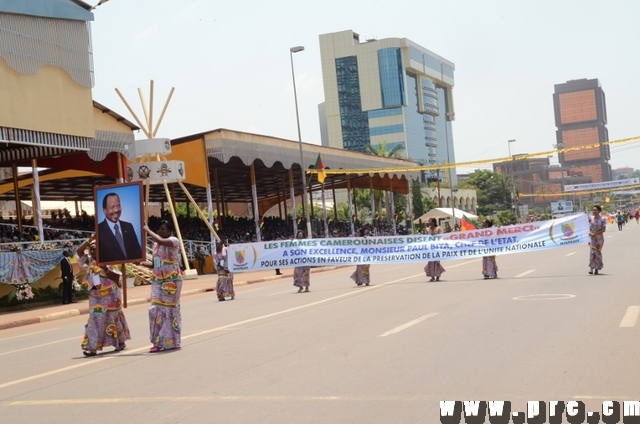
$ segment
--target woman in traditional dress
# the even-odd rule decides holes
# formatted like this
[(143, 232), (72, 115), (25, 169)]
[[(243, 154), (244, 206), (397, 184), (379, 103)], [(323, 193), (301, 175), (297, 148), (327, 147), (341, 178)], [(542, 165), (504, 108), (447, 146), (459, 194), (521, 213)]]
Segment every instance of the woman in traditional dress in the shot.
[[(441, 274), (445, 272), (445, 270), (439, 261), (429, 261), (424, 268), (427, 277), (431, 277), (429, 281), (431, 282), (435, 281), (439, 281)], [(430, 218), (429, 223), (429, 227), (425, 231), (426, 234), (433, 235), (441, 234), (442, 230), (437, 224), (436, 218)]]
[(153, 251), (153, 263), (143, 262), (142, 264), (153, 269), (153, 276), (151, 280), (151, 305), (149, 309), (150, 340), (152, 344), (150, 353), (174, 349), (180, 349), (182, 321), (180, 307), (180, 297), (182, 286), (182, 273), (179, 263), (180, 251), (178, 239), (173, 235), (174, 227), (169, 221), (162, 220), (156, 234), (145, 225), (144, 230), (154, 240)]
[(602, 249), (604, 242), (604, 233), (606, 230), (606, 223), (607, 221), (605, 217), (601, 215), (602, 209), (601, 205), (595, 205), (593, 208), (593, 215), (589, 218), (590, 226), (590, 233), (589, 231), (590, 241), (589, 274), (593, 274), (598, 275), (599, 270), (603, 269)]
[(95, 235), (92, 235), (89, 239), (80, 245), (77, 252), (82, 255), (78, 261), (85, 274), (81, 288), (89, 293), (89, 317), (85, 328), (85, 332), (81, 347), (85, 356), (95, 356), (98, 350), (102, 350), (104, 346), (114, 346), (116, 351), (120, 351), (126, 348), (126, 340), (130, 340), (130, 332), (122, 309), (121, 280), (122, 274), (108, 265), (98, 265), (95, 260)]
[[(362, 264), (356, 266), (356, 270), (354, 272), (349, 278), (353, 279), (358, 286), (364, 285), (369, 287), (370, 281), (370, 264)], [(365, 232), (363, 228), (358, 231), (358, 237), (365, 237)]]
[[(482, 272), (484, 276), (484, 279), (497, 278), (498, 267), (495, 259), (495, 255), (491, 256), (484, 256), (482, 260)], [(489, 228), (493, 225), (491, 220), (487, 219), (483, 223), (483, 228)]]
[[(293, 285), (299, 288), (297, 293), (304, 292), (309, 292), (310, 280), (310, 266), (302, 266), (298, 267), (295, 267), (293, 271)], [(304, 239), (304, 234), (302, 231), (298, 231), (297, 236), (298, 239)]]
[(229, 272), (226, 252), (228, 251), (223, 248), (223, 243), (216, 244), (216, 253), (214, 256), (214, 263), (217, 275), (218, 275), (216, 290), (219, 301), (225, 301), (226, 297), (230, 297), (231, 301), (235, 298), (235, 294), (233, 284), (233, 274)]

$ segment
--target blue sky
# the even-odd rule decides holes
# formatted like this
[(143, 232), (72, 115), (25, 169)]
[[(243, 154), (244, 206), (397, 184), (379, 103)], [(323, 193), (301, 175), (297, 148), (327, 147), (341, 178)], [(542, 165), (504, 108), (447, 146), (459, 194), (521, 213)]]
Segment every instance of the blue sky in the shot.
[[(500, 0), (342, 1), (305, 2), (285, 0), (264, 1), (158, 0), (111, 0), (94, 10), (95, 20), (92, 24), (96, 81), (94, 99), (133, 120), (114, 88), (118, 88), (142, 119), (138, 87), (149, 102), (149, 81), (155, 80), (154, 117), (158, 117), (172, 86), (176, 88), (157, 136), (175, 138), (219, 128), (225, 128), (297, 140), (289, 48), (301, 44), (307, 49), (294, 55), (302, 137), (305, 142), (321, 144), (317, 107), (324, 99), (318, 38), (319, 34), (351, 29), (365, 39), (372, 38), (405, 37), (456, 63), (454, 98), (456, 118), (452, 125), (457, 162), (508, 156), (507, 140), (516, 139), (511, 153), (531, 153), (551, 149), (556, 140), (552, 96), (555, 84), (582, 78), (599, 79), (607, 98), (609, 140), (640, 136), (640, 50), (637, 45), (640, 38), (640, 3), (636, 0), (611, 0), (606, 2), (589, 0)], [(640, 169), (640, 142), (612, 148), (612, 168), (629, 166)]]

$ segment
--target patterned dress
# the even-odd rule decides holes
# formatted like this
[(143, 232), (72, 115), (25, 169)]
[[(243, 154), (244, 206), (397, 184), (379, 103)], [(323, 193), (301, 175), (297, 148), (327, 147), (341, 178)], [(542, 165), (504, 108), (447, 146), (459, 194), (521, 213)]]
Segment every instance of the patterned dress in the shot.
[(216, 272), (218, 276), (216, 288), (217, 295), (219, 300), (225, 300), (226, 297), (230, 297), (234, 300), (235, 295), (233, 283), (233, 274), (228, 270), (227, 257), (221, 253), (216, 253), (214, 257), (214, 261)]
[[(85, 256), (83, 261), (89, 264), (81, 288), (89, 293), (89, 314), (81, 347), (84, 352), (96, 352), (106, 346), (112, 346), (118, 349), (123, 348), (126, 340), (130, 340), (130, 333), (126, 319), (122, 310), (122, 297), (120, 289), (116, 281), (109, 279), (97, 264), (90, 258)], [(107, 267), (113, 272), (119, 274), (117, 270)]]
[(492, 278), (497, 278), (498, 267), (496, 262), (495, 255), (491, 256), (484, 256), (482, 259), (482, 272), (485, 278), (485, 279)]
[[(440, 263), (440, 261), (429, 261), (424, 268), (427, 277), (432, 277), (432, 279), (439, 278), (445, 271), (444, 267)], [(436, 227), (433, 231), (429, 226), (426, 231), (428, 235), (434, 235), (443, 233), (440, 227)]]
[(370, 283), (370, 264), (365, 264), (363, 265), (357, 265), (356, 269), (350, 278), (353, 279), (358, 286), (365, 284), (367, 287)]
[(590, 233), (594, 234), (599, 233), (596, 235), (590, 237), (590, 245), (589, 268), (592, 270), (601, 270), (603, 266), (602, 249), (604, 242), (603, 230), (606, 230), (606, 218), (601, 215), (598, 219), (591, 215), (590, 220)]
[(300, 289), (304, 288), (308, 288), (310, 285), (310, 266), (303, 266), (299, 267), (295, 267), (293, 271), (293, 285), (300, 288)]
[(178, 238), (170, 237), (172, 244), (171, 248), (157, 243), (153, 247), (153, 276), (151, 280), (151, 305), (149, 309), (150, 340), (154, 347), (160, 349), (173, 349), (180, 348), (182, 324), (180, 306), (180, 295), (182, 287), (182, 272), (179, 265), (180, 252)]

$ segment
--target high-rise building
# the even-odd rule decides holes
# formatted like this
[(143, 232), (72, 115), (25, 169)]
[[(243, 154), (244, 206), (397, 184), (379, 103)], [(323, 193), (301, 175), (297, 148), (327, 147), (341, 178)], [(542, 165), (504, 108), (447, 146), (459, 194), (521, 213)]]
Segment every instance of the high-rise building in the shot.
[[(320, 42), (325, 102), (320, 108), (323, 145), (350, 150), (365, 151), (369, 144), (376, 150), (385, 142), (387, 151), (399, 144), (403, 146), (405, 157), (424, 165), (455, 163), (451, 122), (454, 118), (452, 91), (454, 84), (454, 64), (438, 55), (405, 38), (371, 39), (361, 42), (358, 34), (348, 30), (329, 34), (320, 35)], [(449, 172), (434, 172), (424, 173), (424, 178), (438, 177), (443, 181), (449, 181)], [(455, 185), (455, 169), (451, 173)]]
[(569, 177), (588, 177), (593, 182), (611, 181), (612, 177), (611, 167), (608, 161), (610, 157), (609, 145), (601, 144), (608, 141), (607, 119), (605, 96), (598, 79), (578, 79), (555, 85), (553, 97), (555, 114), (556, 132), (558, 147), (567, 148), (595, 145), (600, 146), (570, 151), (558, 155), (561, 166), (569, 168)]

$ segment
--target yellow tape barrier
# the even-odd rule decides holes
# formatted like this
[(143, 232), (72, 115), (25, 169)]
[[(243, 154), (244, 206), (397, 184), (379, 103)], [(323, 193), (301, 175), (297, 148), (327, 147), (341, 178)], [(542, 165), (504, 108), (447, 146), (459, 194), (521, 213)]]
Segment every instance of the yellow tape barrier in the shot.
[[(382, 168), (362, 169), (324, 169), (325, 175), (346, 175), (379, 174), (401, 172), (421, 171), (442, 169), (446, 169), (456, 167), (466, 167), (476, 165), (492, 164), (498, 162), (502, 162), (515, 161), (539, 157), (545, 157), (553, 154), (564, 153), (572, 151), (577, 151), (600, 147), (604, 145), (618, 145), (636, 142), (640, 141), (640, 136), (600, 143), (595, 143), (576, 147), (564, 148), (529, 154), (515, 155), (512, 157), (503, 157), (485, 160), (462, 162), (447, 164), (427, 165), (411, 167)], [(317, 170), (313, 169), (308, 169), (307, 174), (317, 174)], [(588, 192), (593, 193), (593, 191)]]

